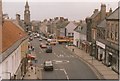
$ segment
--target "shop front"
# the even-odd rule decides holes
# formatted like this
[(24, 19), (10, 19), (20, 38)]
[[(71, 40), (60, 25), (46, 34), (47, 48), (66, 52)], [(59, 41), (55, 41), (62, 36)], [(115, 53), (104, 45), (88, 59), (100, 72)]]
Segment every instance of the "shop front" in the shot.
[(96, 46), (97, 44), (96, 49), (97, 47), (97, 53), (96, 51), (97, 54), (96, 55), (98, 60), (104, 62), (105, 58), (105, 44), (102, 43), (98, 41), (96, 41)]
[(107, 46), (106, 47), (106, 63), (105, 63), (107, 66), (113, 68), (111, 69), (118, 73), (119, 71), (118, 67), (119, 69), (119, 51), (117, 49)]

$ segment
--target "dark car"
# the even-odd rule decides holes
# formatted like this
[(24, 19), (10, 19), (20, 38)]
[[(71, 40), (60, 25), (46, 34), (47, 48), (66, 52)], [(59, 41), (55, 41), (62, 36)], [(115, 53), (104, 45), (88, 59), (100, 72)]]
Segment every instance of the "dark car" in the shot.
[(52, 61), (45, 61), (44, 64), (44, 70), (47, 71), (53, 71), (53, 65)]
[(51, 46), (47, 46), (46, 51), (46, 53), (52, 53), (52, 47)]

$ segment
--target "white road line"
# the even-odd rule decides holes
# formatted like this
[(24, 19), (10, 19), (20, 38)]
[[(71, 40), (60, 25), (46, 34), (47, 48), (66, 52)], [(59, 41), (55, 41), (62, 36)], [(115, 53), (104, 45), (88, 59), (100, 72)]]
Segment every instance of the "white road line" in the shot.
[(67, 79), (69, 80), (69, 77), (65, 69), (63, 69), (63, 70), (65, 74)]
[(63, 71), (65, 69), (58, 69)]
[(61, 70), (59, 69), (53, 69), (56, 70)]

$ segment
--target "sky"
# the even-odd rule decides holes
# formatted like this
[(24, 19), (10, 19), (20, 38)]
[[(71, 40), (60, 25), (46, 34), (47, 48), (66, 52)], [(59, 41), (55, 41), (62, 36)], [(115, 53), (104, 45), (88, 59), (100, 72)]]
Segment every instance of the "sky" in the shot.
[[(113, 9), (111, 10), (115, 10), (118, 6), (118, 0), (83, 0), (85, 1), (81, 0), (27, 0), (29, 4), (30, 8), (31, 20), (37, 20), (44, 21), (42, 20), (56, 17), (63, 17), (67, 18), (71, 21), (76, 21), (83, 20), (87, 17), (90, 17), (93, 13), (94, 9), (98, 9), (100, 10), (101, 3), (102, 4), (106, 4), (106, 8), (108, 12), (110, 7), (111, 8)], [(26, 0), (3, 0), (3, 4), (2, 5), (3, 9), (3, 13), (8, 14), (10, 18), (15, 19), (15, 16), (17, 13), (21, 15), (21, 19), (23, 19), (24, 15), (24, 8)]]

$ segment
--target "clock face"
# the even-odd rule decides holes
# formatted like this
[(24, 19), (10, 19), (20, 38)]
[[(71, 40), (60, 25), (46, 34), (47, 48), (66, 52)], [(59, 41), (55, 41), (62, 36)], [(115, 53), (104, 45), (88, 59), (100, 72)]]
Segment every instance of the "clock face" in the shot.
[(27, 10), (26, 13), (29, 13)]

